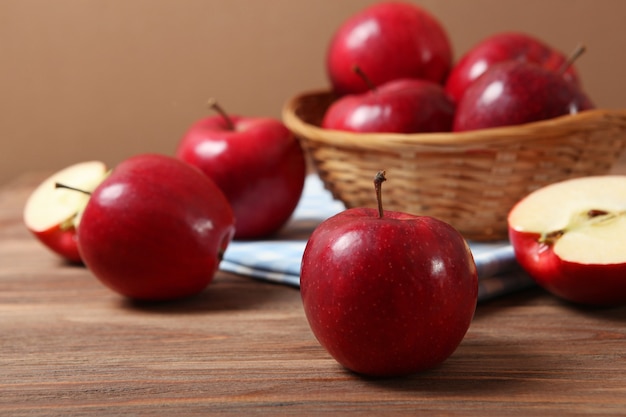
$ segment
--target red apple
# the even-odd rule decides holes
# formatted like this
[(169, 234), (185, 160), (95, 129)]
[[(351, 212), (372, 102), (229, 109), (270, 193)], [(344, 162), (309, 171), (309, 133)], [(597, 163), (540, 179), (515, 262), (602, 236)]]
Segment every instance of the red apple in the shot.
[(553, 118), (586, 110), (594, 107), (593, 103), (579, 86), (563, 78), (561, 74), (529, 62), (507, 61), (493, 65), (479, 78), (469, 86), (457, 106), (453, 127), (453, 131), (465, 131), (492, 127), (516, 125)]
[(626, 303), (626, 176), (607, 176), (585, 177), (562, 181), (542, 188), (531, 193), (520, 201), (511, 211), (508, 217), (510, 240), (519, 263), (539, 285), (556, 295), (572, 302), (593, 305), (614, 305)]
[(452, 63), (452, 48), (446, 32), (440, 22), (426, 10), (414, 4), (398, 2), (381, 2), (368, 7), (344, 21), (334, 34), (328, 46), (326, 61), (327, 72), (335, 92), (342, 94), (363, 92), (368, 89), (352, 69), (356, 64), (364, 70), (376, 86), (397, 78), (420, 78), (442, 84), (449, 73)]
[(295, 137), (279, 120), (269, 118), (228, 115), (213, 102), (213, 105), (221, 114), (201, 119), (190, 127), (180, 142), (176, 154), (178, 158), (198, 168), (214, 181), (224, 193), (233, 209), (237, 224), (236, 238), (241, 239), (261, 238), (272, 234), (281, 228), (291, 216), (302, 194), (306, 172), (306, 162), (303, 150)]
[[(438, 366), (454, 352), (464, 337), (473, 317), (477, 301), (477, 273), (471, 252), (461, 234), (448, 224), (434, 218), (384, 210), (379, 202), (379, 209), (361, 208), (348, 209), (322, 222), (309, 237), (303, 256), (300, 281), (304, 310), (313, 333), (322, 346), (343, 366), (357, 373), (374, 376), (391, 376), (411, 374)], [(376, 182), (384, 180), (383, 172), (378, 174)]]
[(75, 164), (55, 173), (42, 182), (32, 193), (27, 200), (23, 214), (23, 219), (27, 229), (47, 247), (63, 258), (74, 263), (80, 263), (81, 259), (78, 249), (75, 222), (89, 199), (88, 194), (59, 187), (56, 184), (62, 184), (69, 187), (75, 187), (88, 192), (92, 191), (106, 177), (107, 169), (104, 163), (97, 161), (91, 161)]
[(93, 192), (84, 210), (78, 229), (79, 250), (85, 264), (100, 281), (113, 290), (129, 298), (145, 300), (167, 300), (193, 295), (203, 290), (212, 280), (222, 256), (234, 233), (234, 219), (232, 211), (224, 195), (214, 183), (197, 169), (173, 157), (153, 154), (134, 156), (120, 163)]
[(528, 34), (519, 32), (502, 32), (490, 36), (484, 39), (465, 53), (453, 67), (445, 84), (446, 91), (455, 102), (459, 101), (469, 85), (483, 74), (489, 68), (496, 63), (513, 60), (534, 63), (557, 73), (564, 65), (569, 67), (562, 74), (570, 82), (579, 83), (578, 75), (573, 65), (568, 65), (569, 58), (560, 51), (537, 38)]
[(359, 132), (379, 132), (402, 133), (439, 132), (451, 130), (455, 109), (453, 103), (445, 93), (442, 86), (431, 81), (412, 79), (397, 79), (381, 85), (365, 93), (345, 95), (333, 103), (326, 112), (322, 124), (323, 128)]

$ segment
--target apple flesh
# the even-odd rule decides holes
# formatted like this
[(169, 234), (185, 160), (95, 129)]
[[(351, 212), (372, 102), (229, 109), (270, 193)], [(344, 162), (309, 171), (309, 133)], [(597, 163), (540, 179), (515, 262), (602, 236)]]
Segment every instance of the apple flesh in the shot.
[[(76, 234), (76, 223), (89, 198), (88, 193), (94, 190), (99, 183), (103, 181), (107, 173), (107, 168), (104, 163), (97, 161), (86, 161), (69, 166), (55, 173), (46, 179), (32, 192), (27, 201), (23, 213), (23, 220), (26, 227), (34, 236), (48, 248), (65, 259), (73, 263), (82, 263), (77, 243)], [(78, 188), (86, 192), (79, 192), (65, 188), (57, 187), (57, 184)]]
[(340, 98), (329, 107), (324, 116), (322, 123), (322, 128), (357, 132), (420, 133), (451, 131), (455, 108), (453, 103), (445, 93), (441, 85), (426, 80), (408, 79), (399, 79), (391, 81), (365, 93), (346, 95)]
[[(519, 32), (500, 32), (492, 35), (482, 40), (463, 55), (453, 67), (445, 84), (445, 90), (456, 103), (460, 100), (468, 86), (481, 76), (489, 68), (496, 63), (508, 61), (517, 61), (534, 63), (554, 72), (559, 72), (563, 67), (568, 65), (569, 58), (560, 51), (541, 40), (528, 34)], [(562, 75), (568, 81), (578, 84), (579, 78), (574, 65), (569, 65)]]
[(376, 86), (398, 78), (413, 78), (424, 79), (442, 84), (449, 72), (452, 64), (452, 48), (446, 32), (441, 23), (424, 9), (413, 4), (398, 2), (382, 2), (368, 7), (353, 15), (343, 22), (334, 34), (328, 46), (326, 61), (327, 72), (334, 90), (338, 94), (358, 93), (365, 92), (368, 88), (353, 70), (354, 65), (360, 66)]
[(132, 299), (147, 300), (169, 300), (193, 295), (203, 290), (212, 280), (222, 256), (234, 234), (234, 217), (228, 202), (219, 188), (199, 170), (173, 157), (144, 153), (121, 162), (93, 192), (84, 210), (78, 230), (78, 240), (80, 253), (88, 269), (104, 284), (116, 292)]
[(470, 250), (460, 233), (448, 224), (434, 218), (372, 208), (351, 208), (325, 220), (314, 231), (307, 242), (302, 261), (300, 283), (304, 311), (313, 334), (330, 355), (346, 368), (360, 374), (375, 376), (395, 376), (411, 374), (437, 367), (455, 351), (469, 328), (477, 302), (477, 272)]
[(519, 263), (539, 285), (556, 295), (570, 302), (593, 305), (616, 305), (626, 303), (626, 176), (609, 175), (586, 177), (563, 181), (542, 188), (530, 194), (519, 202), (510, 212), (508, 218), (510, 240)]
[(532, 63), (511, 61), (495, 64), (469, 86), (457, 106), (453, 127), (454, 132), (523, 124), (575, 113), (594, 108), (593, 103), (579, 86), (566, 80), (558, 73)]

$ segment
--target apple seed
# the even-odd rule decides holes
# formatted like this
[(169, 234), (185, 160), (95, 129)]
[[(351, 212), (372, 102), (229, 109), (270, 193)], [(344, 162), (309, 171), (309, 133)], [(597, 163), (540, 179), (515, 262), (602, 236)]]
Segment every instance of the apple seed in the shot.
[(620, 216), (626, 214), (626, 212), (621, 212), (613, 213), (600, 209), (591, 209), (574, 217), (568, 226), (560, 230), (553, 231), (545, 234), (539, 239), (539, 242), (549, 245), (553, 245), (559, 238), (569, 231), (575, 230), (587, 224), (595, 225), (607, 222)]

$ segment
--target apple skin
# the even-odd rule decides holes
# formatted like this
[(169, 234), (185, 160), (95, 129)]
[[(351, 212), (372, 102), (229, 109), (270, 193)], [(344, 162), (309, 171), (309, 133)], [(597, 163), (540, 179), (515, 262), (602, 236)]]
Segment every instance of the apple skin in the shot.
[(344, 94), (365, 92), (368, 88), (361, 78), (353, 72), (353, 67), (358, 64), (376, 86), (397, 78), (414, 78), (425, 79), (442, 84), (447, 76), (452, 65), (452, 49), (447, 33), (441, 24), (427, 11), (413, 4), (398, 2), (382, 2), (366, 8), (345, 20), (334, 34), (328, 46), (326, 60), (327, 73), (336, 94)]
[[(453, 67), (445, 83), (445, 90), (456, 103), (460, 100), (468, 86), (485, 72), (489, 68), (496, 63), (512, 60), (529, 62), (537, 64), (556, 73), (568, 59), (566, 55), (539, 39), (526, 33), (516, 32), (500, 32), (492, 35), (484, 39), (465, 53)], [(571, 65), (563, 74), (564, 79), (579, 85), (579, 79), (575, 66)]]
[(420, 217), (398, 212), (384, 211), (384, 218), (380, 218), (377, 210), (366, 208), (351, 208), (328, 219), (315, 229), (307, 243), (303, 257), (301, 273), (301, 295), (306, 316), (313, 333), (322, 346), (344, 367), (360, 374), (385, 377), (407, 375), (433, 368), (445, 361), (456, 349), (466, 334), (474, 314), (477, 301), (477, 274), (472, 255), (463, 237), (452, 226), (431, 217)]
[(533, 63), (513, 61), (507, 61), (493, 65), (479, 78), (469, 86), (457, 106), (453, 127), (453, 131), (464, 131), (503, 126), (509, 126), (549, 119), (594, 108), (592, 101), (576, 84), (569, 82), (557, 73)]
[(78, 240), (81, 256), (88, 269), (105, 285), (120, 294), (133, 299), (154, 301), (169, 300), (193, 295), (203, 290), (212, 280), (224, 252), (234, 233), (234, 215), (224, 195), (212, 181), (195, 168), (173, 157), (155, 154), (143, 154), (121, 162), (93, 192), (78, 226)]
[(254, 239), (268, 236), (279, 230), (291, 216), (300, 199), (303, 190), (306, 173), (306, 160), (300, 144), (290, 131), (279, 121), (274, 118), (229, 116), (235, 128), (230, 128), (226, 120), (220, 114), (199, 120), (191, 126), (181, 140), (176, 152), (178, 158), (198, 168), (215, 182), (224, 193), (232, 207), (237, 222), (236, 239)]
[(61, 225), (57, 225), (43, 231), (33, 233), (36, 238), (44, 245), (61, 257), (71, 263), (79, 265), (83, 265), (83, 262), (78, 247), (76, 226), (70, 226), (64, 227)]
[(519, 264), (534, 280), (537, 284), (551, 293), (563, 299), (574, 303), (598, 306), (605, 306), (622, 305), (626, 303), (626, 263), (618, 264), (583, 264), (564, 260), (555, 254), (551, 246), (540, 242), (540, 234), (520, 231), (509, 226), (509, 238)]
[(426, 80), (410, 79), (397, 79), (384, 84), (375, 89), (364, 93), (346, 95), (340, 98), (331, 105), (326, 112), (322, 124), (322, 128), (358, 132), (418, 133), (451, 131), (455, 108), (451, 100), (445, 93), (441, 85)]

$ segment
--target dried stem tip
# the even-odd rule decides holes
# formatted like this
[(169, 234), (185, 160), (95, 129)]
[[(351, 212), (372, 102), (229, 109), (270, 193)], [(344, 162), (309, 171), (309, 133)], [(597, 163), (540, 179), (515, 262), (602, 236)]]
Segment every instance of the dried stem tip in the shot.
[(224, 120), (229, 130), (235, 130), (235, 126), (232, 120), (226, 112), (219, 104), (215, 98), (210, 98), (207, 103), (209, 107), (218, 113)]
[(385, 170), (378, 172), (374, 178), (374, 184), (376, 195), (378, 207), (379, 217), (383, 218), (382, 192), (382, 184), (386, 179), (385, 174)]
[(580, 44), (576, 46), (576, 47), (564, 62), (558, 70), (557, 73), (564, 74), (574, 63), (586, 50), (586, 46), (584, 44)]

